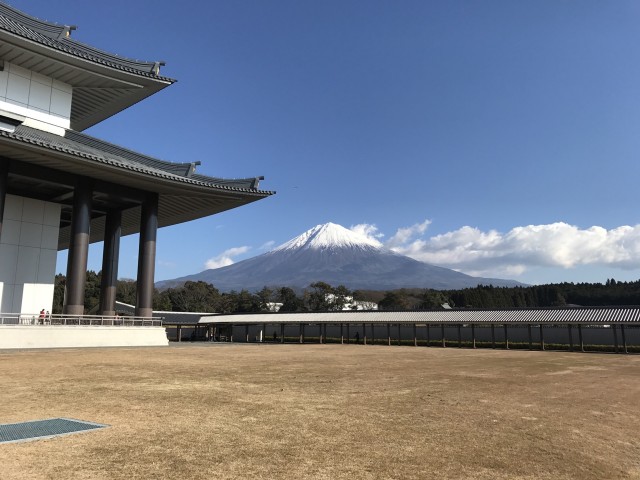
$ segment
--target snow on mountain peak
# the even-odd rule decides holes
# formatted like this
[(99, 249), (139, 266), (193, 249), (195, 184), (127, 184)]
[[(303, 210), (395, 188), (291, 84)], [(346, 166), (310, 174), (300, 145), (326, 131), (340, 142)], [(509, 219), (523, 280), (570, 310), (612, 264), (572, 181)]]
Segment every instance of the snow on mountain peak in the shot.
[(332, 223), (325, 223), (327, 224), (318, 225), (278, 247), (274, 251), (306, 249), (347, 248), (374, 248), (378, 249), (382, 247), (381, 243), (364, 235), (352, 231), (340, 225)]

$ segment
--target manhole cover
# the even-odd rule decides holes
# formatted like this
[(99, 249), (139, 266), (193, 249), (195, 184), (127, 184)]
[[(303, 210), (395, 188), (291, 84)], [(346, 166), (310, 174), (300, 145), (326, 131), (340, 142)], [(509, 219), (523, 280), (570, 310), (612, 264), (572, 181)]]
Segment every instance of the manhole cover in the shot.
[(100, 424), (78, 420), (63, 418), (55, 418), (51, 419), (39, 420), (9, 424), (0, 424), (0, 443), (5, 443), (22, 442), (49, 438), (83, 432), (107, 427), (108, 425)]

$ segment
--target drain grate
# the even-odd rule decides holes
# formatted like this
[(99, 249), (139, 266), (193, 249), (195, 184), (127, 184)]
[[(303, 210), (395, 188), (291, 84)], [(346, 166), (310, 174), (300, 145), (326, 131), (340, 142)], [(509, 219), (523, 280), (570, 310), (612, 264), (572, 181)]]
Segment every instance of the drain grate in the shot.
[(0, 424), (0, 443), (6, 443), (23, 442), (49, 438), (83, 432), (107, 427), (108, 425), (100, 424), (78, 420), (63, 418), (48, 419), (9, 424)]

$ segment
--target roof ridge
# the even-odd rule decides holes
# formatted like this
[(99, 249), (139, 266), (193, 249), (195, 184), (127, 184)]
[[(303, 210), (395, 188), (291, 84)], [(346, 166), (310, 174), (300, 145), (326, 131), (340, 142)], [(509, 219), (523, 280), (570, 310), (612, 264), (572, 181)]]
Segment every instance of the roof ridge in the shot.
[(0, 28), (19, 36), (81, 58), (121, 70), (172, 83), (176, 80), (159, 74), (159, 67), (164, 65), (164, 61), (154, 61), (138, 60), (111, 53), (89, 45), (67, 36), (70, 31), (75, 28), (39, 19), (14, 8), (0, 1), (0, 16), (5, 18), (6, 22), (0, 22)]

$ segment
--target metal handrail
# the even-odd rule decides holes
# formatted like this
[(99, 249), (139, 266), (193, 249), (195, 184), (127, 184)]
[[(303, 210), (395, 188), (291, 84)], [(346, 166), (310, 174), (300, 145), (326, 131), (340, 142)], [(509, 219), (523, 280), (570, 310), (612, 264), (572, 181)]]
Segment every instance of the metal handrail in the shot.
[(49, 314), (44, 315), (37, 313), (0, 313), (0, 325), (41, 326), (114, 326), (123, 326), (127, 327), (132, 326), (140, 327), (153, 326), (162, 326), (162, 317), (119, 316), (87, 315)]

